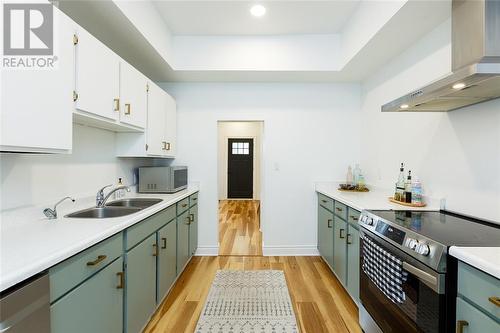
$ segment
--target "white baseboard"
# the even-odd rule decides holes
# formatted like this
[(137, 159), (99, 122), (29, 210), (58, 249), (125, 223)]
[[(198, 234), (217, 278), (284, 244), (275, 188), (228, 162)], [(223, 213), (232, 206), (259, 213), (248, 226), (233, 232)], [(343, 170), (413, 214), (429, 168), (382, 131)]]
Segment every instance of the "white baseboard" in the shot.
[(198, 247), (194, 255), (197, 256), (218, 256), (219, 251), (219, 247), (217, 246), (208, 246), (204, 247)]
[(263, 246), (263, 255), (266, 256), (320, 256), (316, 245), (311, 246)]

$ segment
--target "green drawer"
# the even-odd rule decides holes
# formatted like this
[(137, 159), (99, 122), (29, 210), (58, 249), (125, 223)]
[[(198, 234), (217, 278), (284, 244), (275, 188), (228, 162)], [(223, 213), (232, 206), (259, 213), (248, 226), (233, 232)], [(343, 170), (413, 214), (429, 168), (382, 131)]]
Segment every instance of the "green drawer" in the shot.
[[(456, 332), (471, 333), (487, 333), (500, 332), (500, 323), (494, 320), (466, 301), (457, 296), (456, 322), (457, 328)], [(459, 329), (460, 322), (461, 323), (465, 324), (462, 330)]]
[(495, 297), (500, 297), (500, 280), (462, 262), (459, 262), (458, 271), (458, 293), (474, 303), (490, 314), (494, 317), (500, 320), (500, 307), (492, 303), (488, 298)]
[(198, 192), (194, 194), (192, 194), (189, 198), (189, 206), (191, 207), (195, 205), (196, 203), (197, 205), (198, 199)]
[(352, 225), (354, 225), (357, 229), (358, 225), (358, 222), (360, 214), (360, 212), (350, 207), (348, 207), (347, 222), (348, 222)]
[(335, 201), (335, 209), (334, 211), (335, 215), (336, 215), (341, 218), (345, 221), (347, 221), (347, 206), (344, 204), (338, 201)]
[(169, 207), (142, 221), (127, 229), (126, 234), (126, 250), (128, 250), (146, 238), (150, 235), (158, 230), (169, 222), (175, 219), (175, 204)]
[(50, 291), (50, 302), (54, 301), (103, 268), (122, 254), (123, 240), (122, 232), (105, 240), (49, 269)]
[(184, 212), (189, 209), (189, 197), (187, 197), (182, 200), (178, 202), (177, 203), (177, 216), (179, 216)]
[(333, 212), (334, 208), (334, 200), (322, 194), (318, 193), (318, 203), (325, 208)]

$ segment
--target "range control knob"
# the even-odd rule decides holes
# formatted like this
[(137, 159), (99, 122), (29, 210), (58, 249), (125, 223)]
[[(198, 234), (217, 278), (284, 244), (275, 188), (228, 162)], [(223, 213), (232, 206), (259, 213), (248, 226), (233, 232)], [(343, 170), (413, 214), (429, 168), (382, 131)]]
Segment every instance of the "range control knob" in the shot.
[(416, 248), (419, 244), (419, 242), (415, 239), (411, 238), (407, 238), (405, 246), (413, 250), (416, 250)]
[(428, 244), (424, 243), (419, 243), (415, 249), (416, 252), (424, 256), (425, 256), (429, 255), (430, 251)]
[(370, 225), (371, 227), (374, 223), (374, 222), (373, 218), (369, 217), (366, 219), (366, 224)]

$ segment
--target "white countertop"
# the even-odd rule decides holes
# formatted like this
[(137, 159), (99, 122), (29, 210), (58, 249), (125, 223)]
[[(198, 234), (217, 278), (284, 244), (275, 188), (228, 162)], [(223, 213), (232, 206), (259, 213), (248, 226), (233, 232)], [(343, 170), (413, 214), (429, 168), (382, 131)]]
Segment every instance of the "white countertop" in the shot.
[(188, 189), (172, 194), (147, 194), (127, 193), (126, 197), (155, 198), (162, 198), (162, 202), (130, 215), (121, 217), (100, 219), (90, 219), (64, 218), (66, 214), (95, 206), (95, 198), (90, 198), (79, 199), (74, 203), (67, 201), (58, 206), (58, 219), (48, 220), (43, 214), (43, 207), (32, 207), (1, 212), (0, 229), (0, 292), (40, 272), (121, 231), (188, 196), (198, 191), (199, 187), (195, 184), (190, 185)]
[(448, 250), (451, 255), (464, 262), (499, 279), (500, 279), (500, 247), (459, 247), (453, 246)]
[(367, 186), (371, 190), (368, 192), (353, 192), (339, 191), (338, 188), (339, 183), (335, 182), (318, 182), (316, 185), (316, 191), (329, 197), (345, 204), (360, 211), (365, 209), (378, 210), (421, 210), (434, 211), (440, 209), (438, 200), (427, 198), (426, 199), (427, 206), (419, 208), (405, 206), (390, 202), (388, 198), (394, 195), (391, 190), (390, 190)]

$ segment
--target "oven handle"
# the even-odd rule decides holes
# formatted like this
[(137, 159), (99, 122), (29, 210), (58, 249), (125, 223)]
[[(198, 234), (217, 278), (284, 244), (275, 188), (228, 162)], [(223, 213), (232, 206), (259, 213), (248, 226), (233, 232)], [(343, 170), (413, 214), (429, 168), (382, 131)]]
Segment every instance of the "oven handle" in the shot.
[(412, 265), (406, 262), (403, 262), (402, 267), (402, 268), (415, 276), (424, 283), (439, 293), (441, 290), (438, 278)]

